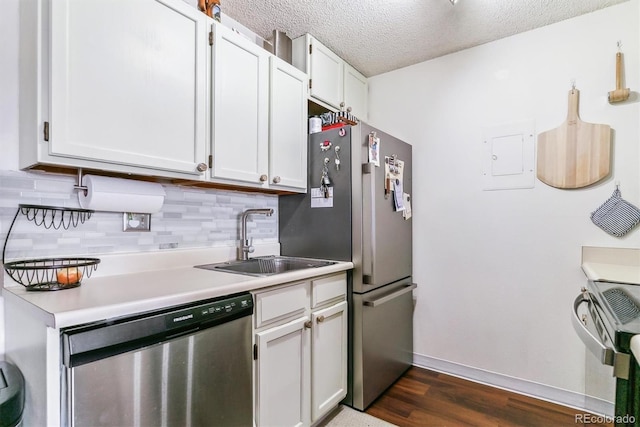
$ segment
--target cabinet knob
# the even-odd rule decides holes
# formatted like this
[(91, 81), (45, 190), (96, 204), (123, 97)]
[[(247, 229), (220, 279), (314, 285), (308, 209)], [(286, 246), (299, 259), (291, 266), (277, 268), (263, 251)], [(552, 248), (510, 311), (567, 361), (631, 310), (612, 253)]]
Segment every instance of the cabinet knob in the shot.
[(199, 163), (196, 167), (197, 171), (202, 172), (206, 171), (208, 169), (208, 165), (205, 163)]
[(340, 107), (342, 110), (345, 106), (345, 103), (344, 101), (340, 103)]
[(306, 321), (304, 324), (305, 329), (311, 329), (312, 325), (312, 323), (309, 319), (309, 321)]
[(316, 320), (317, 320), (317, 323), (321, 323), (324, 322), (325, 318), (323, 315), (319, 315), (321, 316), (318, 316)]
[(268, 176), (266, 174), (262, 174), (259, 179), (262, 182), (266, 182), (268, 180)]
[(281, 179), (279, 176), (275, 176), (273, 179), (273, 183), (280, 183)]

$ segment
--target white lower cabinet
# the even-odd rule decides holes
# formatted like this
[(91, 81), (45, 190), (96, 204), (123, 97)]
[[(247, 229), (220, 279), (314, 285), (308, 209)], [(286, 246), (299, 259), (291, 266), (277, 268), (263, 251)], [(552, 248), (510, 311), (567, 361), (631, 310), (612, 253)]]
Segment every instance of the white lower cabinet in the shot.
[(301, 426), (308, 425), (309, 413), (309, 375), (310, 337), (305, 325), (308, 321), (306, 316), (284, 325), (267, 329), (256, 334), (256, 342), (259, 357), (256, 361), (257, 394), (256, 403), (256, 425), (263, 426)]
[(347, 302), (343, 301), (329, 307), (312, 313), (312, 347), (313, 351), (311, 377), (312, 397), (311, 403), (312, 407), (311, 414), (313, 422), (318, 419), (334, 407), (346, 396), (347, 388)]
[(323, 417), (347, 395), (347, 324), (346, 273), (340, 273), (303, 282), (290, 284), (256, 293), (255, 336), (254, 356), (255, 360), (255, 426), (309, 426)]

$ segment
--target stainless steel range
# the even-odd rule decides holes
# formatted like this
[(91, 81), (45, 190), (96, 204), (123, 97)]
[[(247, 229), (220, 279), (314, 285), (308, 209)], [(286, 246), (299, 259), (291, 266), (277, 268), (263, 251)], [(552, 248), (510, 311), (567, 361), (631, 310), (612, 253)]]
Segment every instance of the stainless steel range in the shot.
[[(615, 416), (613, 420), (616, 425), (640, 425), (640, 368), (630, 348), (630, 343), (633, 336), (640, 334), (640, 285), (604, 281), (590, 280), (575, 301), (573, 309), (573, 322), (574, 328), (586, 346), (601, 364), (613, 367), (612, 374), (615, 378)], [(594, 374), (587, 371), (587, 376)]]

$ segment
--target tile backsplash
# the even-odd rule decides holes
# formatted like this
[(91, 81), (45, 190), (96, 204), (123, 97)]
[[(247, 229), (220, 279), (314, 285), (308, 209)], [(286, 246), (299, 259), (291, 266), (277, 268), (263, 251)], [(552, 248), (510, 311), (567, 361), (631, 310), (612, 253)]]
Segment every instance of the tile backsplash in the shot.
[[(56, 230), (38, 226), (21, 214), (17, 216), (8, 241), (7, 234), (20, 204), (28, 204), (61, 207), (79, 208), (77, 193), (73, 188), (77, 177), (40, 172), (0, 171), (0, 242), (6, 245), (6, 260), (13, 259), (92, 255), (112, 253), (147, 252), (178, 248), (203, 248), (215, 246), (236, 246), (239, 240), (241, 212), (250, 208), (278, 208), (278, 196), (256, 193), (251, 193), (163, 184), (166, 194), (161, 212), (151, 215), (151, 232), (122, 232), (123, 214), (114, 212), (95, 212), (88, 220), (74, 228)], [(270, 217), (262, 216), (250, 216), (247, 227), (255, 243), (265, 243), (278, 242), (277, 214)]]

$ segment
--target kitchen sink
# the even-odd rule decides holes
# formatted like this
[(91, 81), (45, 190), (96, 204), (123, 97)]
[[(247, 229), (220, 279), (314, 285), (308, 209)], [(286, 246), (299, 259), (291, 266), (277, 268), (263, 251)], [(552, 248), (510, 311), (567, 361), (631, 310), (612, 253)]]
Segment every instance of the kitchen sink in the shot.
[(336, 264), (336, 261), (326, 261), (303, 258), (280, 256), (265, 256), (252, 258), (248, 260), (239, 260), (213, 264), (209, 264), (194, 266), (198, 268), (254, 276), (268, 276), (304, 269), (321, 267)]

